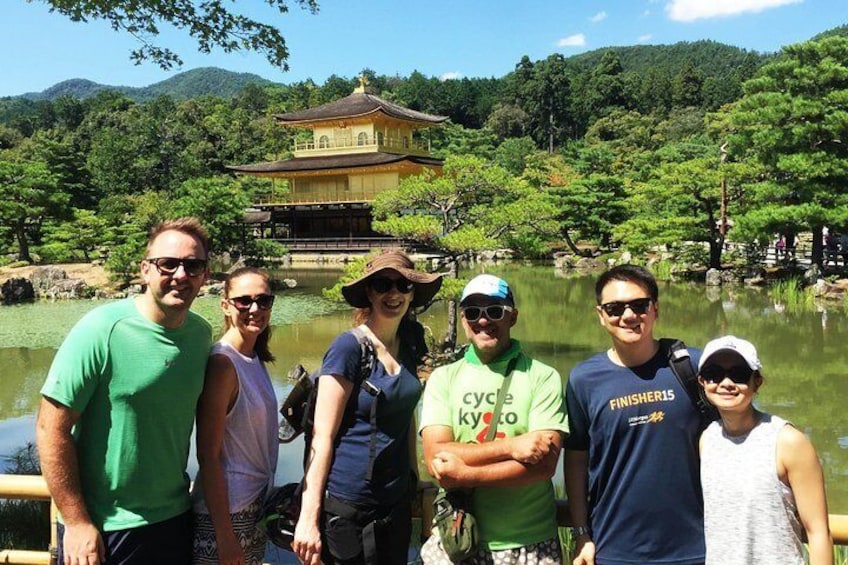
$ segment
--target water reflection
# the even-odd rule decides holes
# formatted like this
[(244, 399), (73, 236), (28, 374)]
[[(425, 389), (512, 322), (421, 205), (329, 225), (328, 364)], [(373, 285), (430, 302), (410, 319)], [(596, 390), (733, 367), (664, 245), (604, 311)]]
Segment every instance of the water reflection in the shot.
[[(841, 406), (848, 390), (848, 367), (844, 353), (848, 335), (848, 320), (843, 310), (798, 312), (776, 306), (764, 290), (706, 288), (701, 285), (661, 284), (658, 335), (680, 338), (698, 347), (717, 335), (732, 333), (755, 342), (764, 365), (765, 384), (758, 397), (758, 405), (791, 421), (811, 437), (824, 463), (831, 512), (848, 514), (848, 484), (843, 479), (848, 472), (848, 412)], [(520, 317), (514, 334), (531, 354), (556, 367), (565, 378), (572, 366), (595, 352), (608, 347), (608, 339), (595, 314), (593, 280), (585, 278), (559, 278), (550, 267), (498, 266), (488, 270), (505, 277), (515, 289)], [(0, 455), (7, 455), (13, 448), (33, 439), (32, 419), (38, 403), (38, 393), (56, 348), (73, 323), (97, 304), (81, 301), (0, 308), (0, 365), (2, 372), (0, 395)], [(350, 326), (350, 310), (320, 298), (320, 289), (332, 283), (335, 273), (314, 272), (293, 274), (299, 282), (298, 288), (281, 293), (274, 310), (272, 348), (279, 361), (269, 368), (279, 395), (287, 389), (286, 372), (297, 361), (310, 369), (318, 366), (332, 337)], [(300, 441), (282, 449), (278, 481), (296, 480), (300, 475)], [(423, 315), (421, 320), (439, 340), (445, 333), (446, 308), (439, 304)], [(198, 298), (196, 309), (219, 327), (218, 298)]]

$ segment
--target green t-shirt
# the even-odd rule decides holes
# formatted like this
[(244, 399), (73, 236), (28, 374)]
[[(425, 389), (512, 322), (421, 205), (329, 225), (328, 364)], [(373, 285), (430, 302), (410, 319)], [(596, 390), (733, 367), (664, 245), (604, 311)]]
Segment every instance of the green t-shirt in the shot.
[[(520, 344), (514, 339), (511, 348), (489, 365), (482, 364), (471, 347), (466, 353), (464, 359), (433, 371), (426, 384), (420, 428), (435, 425), (451, 426), (455, 442), (482, 443), (487, 433), (498, 391), (503, 383), (507, 364), (512, 357), (522, 355), (514, 371), (501, 413), (496, 438), (513, 437), (537, 430), (555, 430), (568, 433), (564, 404), (562, 379), (555, 369), (521, 354)], [(555, 499), (551, 481), (540, 481), (522, 487), (478, 487), (474, 489), (473, 512), (478, 522), (481, 537), (491, 551), (516, 548), (544, 541), (557, 535)]]
[(78, 457), (81, 486), (87, 509), (94, 523), (105, 531), (123, 530), (163, 521), (190, 509), (189, 480), (186, 469), (197, 400), (202, 389), (205, 368), (212, 340), (212, 331), (208, 321), (191, 312), (179, 329), (168, 329), (152, 322), (140, 314), (132, 298), (96, 308), (81, 319), (70, 332), (55, 357), (40, 393), (82, 414), (73, 431)]

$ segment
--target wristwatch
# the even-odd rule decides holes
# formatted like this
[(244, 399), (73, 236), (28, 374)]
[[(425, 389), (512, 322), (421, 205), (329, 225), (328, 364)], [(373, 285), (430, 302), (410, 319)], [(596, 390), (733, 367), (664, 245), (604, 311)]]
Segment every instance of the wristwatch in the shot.
[(576, 527), (571, 527), (570, 532), (573, 540), (582, 535), (587, 535), (592, 536), (589, 527), (585, 526), (578, 526)]

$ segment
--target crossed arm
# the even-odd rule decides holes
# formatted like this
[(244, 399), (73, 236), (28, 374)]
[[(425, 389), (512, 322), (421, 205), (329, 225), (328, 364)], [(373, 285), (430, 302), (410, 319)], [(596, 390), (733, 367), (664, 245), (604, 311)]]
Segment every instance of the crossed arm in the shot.
[(515, 437), (496, 440), (480, 444), (455, 442), (451, 427), (442, 425), (434, 425), (424, 428), (422, 435), (425, 459), (430, 473), (444, 488), (491, 486), (521, 486), (542, 480), (549, 480), (554, 474), (562, 445), (562, 434), (555, 430), (543, 430), (531, 432)]
[(50, 398), (42, 396), (36, 426), (36, 438), (43, 475), (65, 525), (64, 546), (65, 561), (89, 565), (98, 564), (105, 560), (105, 548), (100, 532), (92, 522), (82, 495), (77, 453), (71, 430), (80, 418), (80, 413)]

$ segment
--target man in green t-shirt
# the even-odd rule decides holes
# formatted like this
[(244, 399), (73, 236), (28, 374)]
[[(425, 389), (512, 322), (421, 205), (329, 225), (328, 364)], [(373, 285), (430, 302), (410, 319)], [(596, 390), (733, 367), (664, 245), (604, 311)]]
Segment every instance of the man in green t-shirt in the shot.
[[(435, 370), (426, 384), (420, 428), (428, 470), (443, 488), (473, 488), (473, 513), (478, 523), (481, 542), (476, 555), (464, 563), (497, 563), (506, 565), (522, 563), (561, 564), (561, 551), (557, 535), (555, 499), (551, 478), (554, 474), (564, 436), (568, 431), (564, 409), (562, 381), (556, 370), (522, 353), (520, 343), (510, 337), (518, 316), (513, 294), (506, 281), (491, 275), (479, 275), (470, 281), (463, 291), (460, 303), (462, 326), (471, 345), (461, 360)], [(421, 553), (425, 564), (444, 563), (445, 557), (438, 532), (435, 528)], [(493, 441), (485, 441), (494, 415), (499, 390), (507, 385)]]
[(211, 344), (211, 327), (204, 319), (188, 310), (208, 275), (209, 237), (195, 218), (183, 218), (156, 225), (151, 232), (140, 273), (147, 287), (142, 295), (101, 306), (88, 313), (75, 325), (57, 352), (42, 390), (36, 433), (44, 477), (62, 518), (59, 528), (59, 562), (86, 564), (182, 564), (191, 562), (192, 546), (191, 514), (186, 467), (197, 399), (202, 389), (205, 366)]

